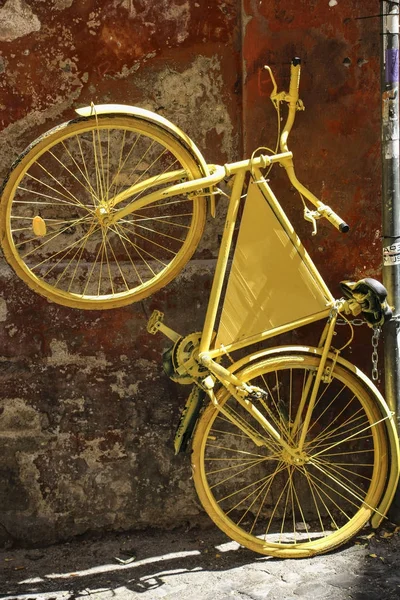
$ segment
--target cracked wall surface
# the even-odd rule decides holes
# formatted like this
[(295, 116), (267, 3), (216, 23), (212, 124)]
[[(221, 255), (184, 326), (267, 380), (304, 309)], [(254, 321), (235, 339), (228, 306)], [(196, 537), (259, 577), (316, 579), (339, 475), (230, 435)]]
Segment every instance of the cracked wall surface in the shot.
[[(265, 62), (272, 66), (282, 86), (287, 84), (288, 61), (297, 53), (304, 58), (302, 94), (307, 110), (300, 114), (291, 140), (302, 180), (353, 224), (356, 232), (345, 243), (324, 225), (317, 240), (311, 239), (309, 225), (301, 220), (301, 204), (279, 172), (274, 180), (317, 263), (332, 287), (342, 278), (376, 274), (380, 265), (379, 230), (379, 38), (377, 21), (353, 19), (376, 11), (373, 0), (346, 2), (290, 0), (283, 2), (148, 0), (31, 0), (7, 0), (0, 8), (0, 177), (5, 177), (12, 162), (35, 137), (74, 116), (74, 109), (95, 102), (137, 105), (169, 118), (192, 138), (210, 163), (238, 160), (259, 145), (274, 146), (277, 120), (269, 101), (270, 84), (261, 68)], [(203, 520), (203, 514), (192, 485), (188, 455), (173, 455), (173, 436), (188, 390), (171, 382), (162, 371), (161, 354), (170, 344), (164, 337), (146, 334), (147, 318), (156, 307), (166, 313), (169, 325), (184, 334), (201, 328), (227, 201), (219, 199), (216, 220), (209, 219), (197, 253), (176, 281), (141, 303), (107, 311), (78, 311), (54, 304), (28, 290), (2, 258), (0, 268), (0, 544), (47, 544), (87, 532), (170, 526)], [(350, 358), (368, 363), (370, 356), (363, 334), (350, 350)], [(289, 339), (295, 344), (302, 338), (296, 331)]]

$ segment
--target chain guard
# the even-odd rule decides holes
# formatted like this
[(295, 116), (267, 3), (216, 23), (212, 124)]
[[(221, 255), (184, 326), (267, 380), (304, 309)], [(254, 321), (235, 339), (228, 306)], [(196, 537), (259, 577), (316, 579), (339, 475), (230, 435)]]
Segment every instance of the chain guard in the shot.
[(185, 452), (191, 439), (206, 396), (205, 391), (200, 388), (195, 384), (188, 397), (184, 408), (180, 416), (174, 439), (174, 446), (175, 454)]

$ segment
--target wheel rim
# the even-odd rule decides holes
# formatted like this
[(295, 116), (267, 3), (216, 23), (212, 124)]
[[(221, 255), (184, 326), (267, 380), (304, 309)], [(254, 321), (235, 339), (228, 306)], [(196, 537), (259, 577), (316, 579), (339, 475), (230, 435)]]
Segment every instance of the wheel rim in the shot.
[[(384, 428), (377, 408), (356, 380), (341, 368), (335, 368), (336, 377), (331, 384), (322, 384), (302, 455), (290, 456), (253, 421), (251, 425), (266, 438), (266, 445), (259, 447), (225, 417), (210, 407), (204, 417), (207, 421), (197, 434), (194, 442), (195, 480), (197, 490), (206, 510), (215, 521), (231, 538), (260, 553), (281, 556), (305, 556), (320, 552), (325, 552), (352, 537), (367, 521), (379, 501), (385, 484), (387, 468), (387, 453)], [(286, 361), (268, 361), (248, 370), (241, 378), (267, 390), (269, 395), (268, 402), (258, 401), (257, 408), (270, 419), (289, 445), (296, 446), (301, 427), (292, 438), (290, 432), (298, 405), (298, 394), (306, 384), (308, 373), (316, 373), (318, 358), (297, 359), (288, 356)], [(223, 390), (218, 401), (240, 418), (248, 419), (248, 414)]]
[[(95, 121), (77, 123), (41, 143), (27, 154), (20, 166), (8, 201), (5, 220), (8, 249), (7, 256), (32, 287), (63, 304), (76, 303), (100, 308), (104, 305), (120, 305), (144, 297), (168, 282), (190, 257), (200, 235), (204, 221), (204, 200), (177, 196), (154, 203), (133, 213), (114, 223), (110, 223), (110, 218), (116, 210), (125, 206), (130, 199), (112, 207), (109, 201), (129, 186), (152, 178), (152, 191), (167, 186), (161, 181), (169, 172), (182, 171), (182, 180), (201, 176), (200, 170), (192, 156), (174, 139), (158, 128), (143, 122), (131, 124), (127, 119), (99, 119)], [(147, 191), (142, 188), (133, 199), (141, 198)]]

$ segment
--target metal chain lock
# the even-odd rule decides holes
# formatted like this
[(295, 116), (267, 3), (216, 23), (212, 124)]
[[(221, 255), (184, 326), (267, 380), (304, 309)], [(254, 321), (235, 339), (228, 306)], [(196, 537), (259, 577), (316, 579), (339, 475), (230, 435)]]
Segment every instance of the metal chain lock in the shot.
[[(378, 368), (378, 358), (379, 360), (378, 352), (378, 348), (379, 340), (381, 332), (381, 327), (377, 326), (373, 328), (372, 341), (372, 345), (373, 349), (372, 354), (372, 380), (377, 381), (379, 377)], [(358, 318), (351, 320), (337, 319), (337, 325), (347, 325), (360, 326), (365, 325), (365, 320)]]
[(350, 320), (351, 319), (346, 320), (341, 318), (338, 318), (336, 324), (339, 326), (349, 325), (356, 326), (356, 327), (365, 325), (365, 320), (361, 318), (357, 318)]
[(372, 356), (372, 380), (377, 381), (379, 376), (378, 371), (378, 347), (379, 339), (381, 332), (381, 327), (374, 327), (372, 337), (372, 345), (373, 349)]

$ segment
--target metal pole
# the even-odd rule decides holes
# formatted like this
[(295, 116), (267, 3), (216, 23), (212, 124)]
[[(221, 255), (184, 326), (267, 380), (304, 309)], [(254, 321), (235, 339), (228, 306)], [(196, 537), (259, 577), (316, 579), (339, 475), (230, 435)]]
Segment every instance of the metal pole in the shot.
[[(394, 319), (385, 325), (384, 334), (385, 395), (390, 408), (395, 411), (399, 423), (400, 409), (400, 289), (399, 285), (400, 277), (400, 191), (399, 168), (399, 23), (399, 2), (383, 1), (381, 5), (381, 77), (382, 111), (381, 139), (382, 143), (382, 225), (383, 247), (383, 282), (388, 292), (389, 303), (394, 309)], [(400, 519), (400, 490), (398, 490), (390, 512), (390, 517), (398, 523)]]

